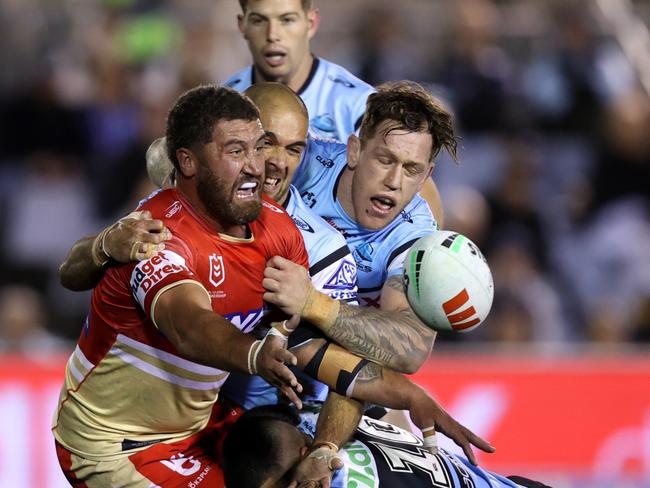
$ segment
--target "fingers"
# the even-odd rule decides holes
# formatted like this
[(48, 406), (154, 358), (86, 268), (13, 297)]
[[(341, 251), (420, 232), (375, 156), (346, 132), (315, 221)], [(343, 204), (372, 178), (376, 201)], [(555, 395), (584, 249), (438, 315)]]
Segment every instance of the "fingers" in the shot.
[(296, 329), (300, 322), (300, 316), (299, 314), (295, 314), (290, 317), (290, 319), (284, 321), (284, 328), (289, 331), (292, 331)]
[(272, 292), (276, 292), (280, 290), (280, 282), (274, 279), (268, 278), (264, 278), (262, 281), (262, 285), (267, 291)]
[(478, 448), (485, 452), (492, 453), (497, 449), (488, 442), (472, 432), (468, 430), (468, 436), (469, 442)]
[(296, 393), (293, 389), (287, 386), (283, 386), (278, 389), (289, 401), (295, 405), (298, 410), (302, 409), (302, 402)]

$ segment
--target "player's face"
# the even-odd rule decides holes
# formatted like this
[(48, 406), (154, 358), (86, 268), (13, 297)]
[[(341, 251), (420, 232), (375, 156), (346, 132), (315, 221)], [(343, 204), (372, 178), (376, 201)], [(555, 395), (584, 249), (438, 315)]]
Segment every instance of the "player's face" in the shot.
[(266, 174), (264, 182), (264, 193), (281, 204), (285, 203), (293, 176), (299, 164), (306, 145), (308, 122), (303, 113), (290, 110), (262, 110), (261, 120), (267, 136), (265, 143), (265, 168)]
[(285, 476), (290, 469), (307, 454), (311, 439), (293, 426), (284, 422), (272, 421), (277, 427), (275, 433), (278, 449), (281, 454), (277, 468), (261, 486), (261, 488), (284, 488), (288, 485)]
[(359, 139), (351, 136), (348, 148), (348, 166), (354, 169), (351, 191), (352, 203), (355, 220), (364, 227), (370, 229), (381, 229), (394, 220), (420, 189), (433, 170), (433, 165), (430, 159), (432, 148), (432, 135), (421, 132), (408, 132), (401, 130), (386, 131), (391, 125), (392, 121), (384, 121), (377, 129), (374, 136), (362, 145)]
[(206, 145), (198, 155), (197, 182), (197, 194), (210, 216), (226, 227), (230, 225), (242, 225), (256, 219), (261, 211), (261, 195), (264, 172), (264, 159), (263, 154), (264, 136), (260, 121), (233, 120), (229, 121), (221, 120), (214, 126), (212, 142)]
[(250, 0), (245, 14), (239, 16), (239, 28), (247, 41), (255, 66), (266, 80), (289, 84), (301, 68), (305, 70), (311, 61), (311, 55), (309, 49), (309, 42), (317, 30), (317, 11), (313, 10), (306, 12), (302, 9), (301, 0)]

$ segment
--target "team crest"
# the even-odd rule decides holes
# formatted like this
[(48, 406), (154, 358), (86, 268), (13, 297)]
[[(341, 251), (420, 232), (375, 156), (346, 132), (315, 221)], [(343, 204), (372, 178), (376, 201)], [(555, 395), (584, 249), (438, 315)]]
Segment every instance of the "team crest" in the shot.
[(215, 254), (213, 254), (209, 257), (210, 263), (210, 270), (209, 281), (214, 287), (218, 287), (225, 279), (225, 270), (223, 261), (223, 257)]
[(348, 289), (352, 287), (356, 284), (356, 268), (355, 264), (348, 261), (343, 261), (336, 272), (331, 276), (327, 283), (323, 285), (323, 289), (333, 289), (337, 290), (342, 289)]

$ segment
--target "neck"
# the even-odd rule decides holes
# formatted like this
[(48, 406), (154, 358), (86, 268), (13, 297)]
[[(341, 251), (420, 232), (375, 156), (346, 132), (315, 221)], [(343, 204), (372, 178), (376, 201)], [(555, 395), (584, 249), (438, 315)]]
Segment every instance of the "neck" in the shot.
[(257, 80), (269, 81), (273, 81), (281, 83), (287, 86), (297, 93), (303, 86), (307, 80), (311, 71), (314, 61), (314, 56), (309, 53), (305, 60), (301, 63), (296, 71), (285, 76), (274, 79), (268, 78), (254, 65), (255, 76)]
[(226, 225), (214, 218), (203, 204), (197, 193), (196, 186), (184, 180), (182, 180), (177, 183), (176, 189), (182, 194), (192, 207), (193, 211), (197, 214), (218, 234), (224, 234), (236, 238), (247, 238), (248, 229), (246, 225)]
[(338, 185), (336, 197), (345, 211), (351, 219), (356, 219), (352, 198), (352, 183), (354, 172), (347, 167), (343, 171)]

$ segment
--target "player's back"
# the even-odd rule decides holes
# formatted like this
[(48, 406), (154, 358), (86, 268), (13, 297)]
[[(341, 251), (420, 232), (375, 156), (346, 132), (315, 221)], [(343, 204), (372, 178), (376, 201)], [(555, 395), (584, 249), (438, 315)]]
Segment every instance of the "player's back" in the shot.
[(90, 459), (110, 459), (122, 456), (157, 441), (183, 438), (202, 429), (208, 421), (211, 408), (228, 373), (220, 369), (199, 364), (183, 358), (153, 322), (156, 299), (167, 289), (185, 283), (192, 283), (202, 288), (209, 297), (214, 311), (229, 320), (243, 332), (253, 329), (264, 313), (263, 288), (261, 284), (266, 261), (274, 255), (280, 255), (306, 265), (307, 261), (302, 238), (285, 211), (266, 200), (259, 218), (249, 224), (251, 235), (248, 239), (236, 239), (216, 233), (205, 219), (198, 215), (184, 197), (174, 189), (157, 193), (140, 208), (151, 211), (153, 218), (161, 218), (174, 235), (164, 250), (143, 261), (108, 269), (93, 293), (90, 312), (76, 348), (68, 363), (65, 382), (53, 430), (58, 441), (71, 451)]

